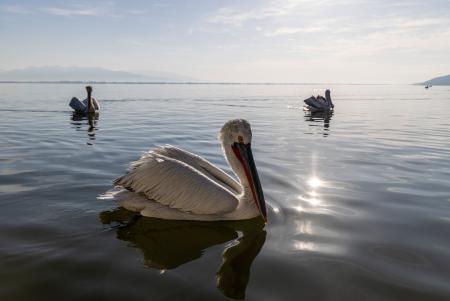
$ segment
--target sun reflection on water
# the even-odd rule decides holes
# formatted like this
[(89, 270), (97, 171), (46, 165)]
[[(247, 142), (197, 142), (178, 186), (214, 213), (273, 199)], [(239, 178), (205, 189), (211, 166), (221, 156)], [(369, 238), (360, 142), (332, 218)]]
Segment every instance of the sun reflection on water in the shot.
[(314, 206), (316, 206), (320, 204), (322, 202), (317, 198), (308, 198), (310, 199), (305, 199), (308, 203)]
[(303, 210), (305, 209), (301, 206), (295, 206), (294, 209), (298, 211), (299, 212), (305, 211)]
[(316, 190), (320, 187), (324, 185), (324, 183), (321, 179), (316, 176), (312, 176), (314, 177), (309, 178), (306, 183), (312, 188), (312, 190), (308, 192), (309, 197), (299, 196), (300, 200), (304, 201), (313, 206), (317, 206), (322, 202), (319, 197), (319, 195)]
[(318, 191), (319, 188), (324, 186), (324, 181), (316, 176), (312, 176), (305, 182), (308, 186), (307, 192), (297, 197), (300, 203), (293, 207), (298, 212), (305, 215), (301, 222), (296, 225), (296, 233), (298, 233), (297, 237), (293, 241), (293, 249), (297, 251), (317, 251), (318, 247), (315, 242), (311, 241), (310, 237), (315, 235), (314, 226), (314, 222), (308, 218), (309, 215), (321, 211), (325, 206)]
[(308, 193), (313, 197), (317, 197), (318, 195), (316, 191), (312, 191)]
[(295, 242), (294, 243), (294, 248), (295, 250), (306, 251), (314, 251), (315, 249), (314, 243), (305, 241), (297, 241)]
[(307, 184), (313, 188), (317, 188), (323, 185), (323, 184), (322, 180), (317, 177), (313, 177), (309, 179), (307, 183), (309, 183)]

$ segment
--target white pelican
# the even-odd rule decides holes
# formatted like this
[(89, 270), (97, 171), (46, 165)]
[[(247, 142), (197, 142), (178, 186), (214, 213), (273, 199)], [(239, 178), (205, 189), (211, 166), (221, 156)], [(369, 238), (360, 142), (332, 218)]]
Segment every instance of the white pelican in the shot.
[(206, 221), (250, 219), (260, 215), (267, 223), (267, 216), (264, 196), (254, 161), (251, 149), (252, 132), (249, 123), (242, 119), (237, 119), (226, 122), (220, 131), (219, 138), (225, 156), (229, 164), (239, 179), (239, 183), (220, 169), (201, 157), (181, 149), (169, 145), (157, 148), (142, 155), (140, 159), (130, 164), (129, 172), (113, 182), (117, 189), (106, 193), (99, 198), (107, 198), (117, 200), (121, 206), (145, 216), (174, 220), (193, 220)]
[(307, 106), (303, 107), (306, 111), (317, 112), (330, 111), (334, 109), (334, 104), (332, 103), (330, 90), (327, 89), (325, 92), (325, 98), (319, 95), (316, 97), (312, 96), (309, 98), (304, 100), (304, 101)]
[(92, 87), (90, 86), (86, 86), (87, 96), (86, 100), (80, 101), (77, 97), (73, 97), (70, 102), (69, 105), (71, 107), (75, 110), (76, 113), (84, 113), (82, 114), (90, 113), (94, 113), (99, 110), (99, 105), (96, 99), (91, 96), (92, 92)]

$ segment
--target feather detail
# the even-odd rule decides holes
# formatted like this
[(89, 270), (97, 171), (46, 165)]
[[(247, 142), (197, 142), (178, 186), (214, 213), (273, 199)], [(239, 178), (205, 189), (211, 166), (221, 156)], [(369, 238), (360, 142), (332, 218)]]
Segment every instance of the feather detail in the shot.
[(167, 145), (159, 146), (153, 150), (153, 152), (170, 158), (178, 160), (185, 163), (190, 166), (196, 169), (200, 172), (204, 174), (219, 185), (224, 185), (231, 191), (236, 194), (240, 194), (242, 192), (242, 188), (240, 184), (233, 178), (205, 159), (199, 156), (187, 151), (171, 145), (165, 144)]
[(197, 214), (224, 214), (235, 210), (239, 202), (236, 196), (228, 189), (220, 185), (214, 180), (208, 177), (200, 170), (181, 161), (161, 154), (165, 152), (169, 155), (174, 155), (173, 150), (160, 148), (156, 150), (144, 153), (140, 159), (132, 163), (129, 172), (125, 175), (115, 180), (113, 185), (123, 187), (131, 191), (145, 195), (147, 199), (153, 200), (163, 205), (180, 210), (182, 212)]

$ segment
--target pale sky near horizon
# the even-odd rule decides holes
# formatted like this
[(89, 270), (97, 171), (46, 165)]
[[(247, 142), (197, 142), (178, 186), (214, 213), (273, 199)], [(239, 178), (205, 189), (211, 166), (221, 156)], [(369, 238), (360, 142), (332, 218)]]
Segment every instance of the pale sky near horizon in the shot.
[(0, 0), (0, 70), (50, 65), (104, 68), (144, 73), (150, 70), (171, 72), (206, 81), (376, 83), (411, 83), (450, 73), (450, 0), (419, 1), (415, 0), (392, 1), (342, 0), (278, 0), (220, 1), (214, 0), (192, 1), (57, 1), (47, 0), (25, 1)]

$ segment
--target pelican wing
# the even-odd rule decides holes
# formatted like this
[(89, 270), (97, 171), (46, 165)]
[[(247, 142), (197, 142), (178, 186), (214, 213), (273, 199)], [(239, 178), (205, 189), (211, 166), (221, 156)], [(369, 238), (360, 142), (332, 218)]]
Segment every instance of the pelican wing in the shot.
[(319, 101), (313, 96), (312, 96), (309, 98), (304, 100), (305, 103), (311, 107), (313, 107), (319, 109), (326, 109), (327, 107), (327, 106)]
[[(93, 103), (95, 110), (97, 110), (98, 112), (99, 108), (99, 104), (97, 100), (93, 97), (92, 98)], [(87, 109), (88, 104), (88, 100), (87, 98), (83, 100), (83, 103), (86, 107)]]
[(77, 112), (85, 112), (86, 110), (86, 105), (77, 98), (75, 97), (73, 97), (70, 102), (69, 105), (69, 106)]
[(120, 186), (137, 193), (143, 194), (148, 198), (168, 207), (195, 214), (223, 214), (235, 210), (238, 204), (238, 200), (234, 194), (224, 186), (219, 185), (200, 171), (184, 162), (151, 151), (143, 154), (139, 160), (132, 163), (128, 173), (114, 181), (114, 186)]
[(237, 194), (241, 193), (242, 189), (238, 182), (223, 171), (215, 166), (213, 164), (201, 157), (185, 150), (176, 147), (171, 145), (166, 145), (156, 148), (153, 152), (167, 157), (181, 161), (203, 173), (204, 174), (219, 185), (225, 185), (228, 189)]

